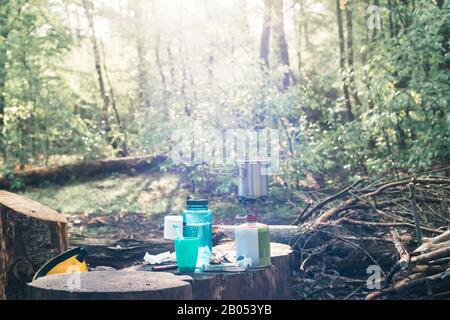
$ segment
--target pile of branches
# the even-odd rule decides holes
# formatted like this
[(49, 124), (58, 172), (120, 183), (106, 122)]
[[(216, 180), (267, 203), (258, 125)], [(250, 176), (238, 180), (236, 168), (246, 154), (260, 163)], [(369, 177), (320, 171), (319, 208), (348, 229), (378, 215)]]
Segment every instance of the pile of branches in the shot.
[[(416, 177), (388, 182), (379, 182), (362, 188), (363, 180), (323, 200), (312, 203), (302, 210), (294, 224), (299, 226), (299, 235), (292, 244), (297, 260), (294, 281), (298, 299), (381, 299), (420, 298), (432, 295), (436, 299), (445, 297), (445, 291), (450, 297), (450, 235), (448, 231), (450, 224), (449, 202), (450, 198), (450, 178), (442, 177)], [(307, 194), (297, 192), (296, 196), (307, 202)]]
[[(412, 298), (435, 299), (446, 299), (450, 298), (450, 230), (439, 236), (432, 238), (424, 238), (423, 244), (413, 252), (412, 258), (407, 251), (402, 251), (401, 257), (399, 262), (391, 273), (389, 279), (396, 278), (394, 284), (388, 284), (384, 289), (376, 291), (366, 296), (366, 299), (370, 300), (384, 297), (397, 299), (405, 297)], [(400, 274), (393, 276), (397, 270), (402, 270)]]

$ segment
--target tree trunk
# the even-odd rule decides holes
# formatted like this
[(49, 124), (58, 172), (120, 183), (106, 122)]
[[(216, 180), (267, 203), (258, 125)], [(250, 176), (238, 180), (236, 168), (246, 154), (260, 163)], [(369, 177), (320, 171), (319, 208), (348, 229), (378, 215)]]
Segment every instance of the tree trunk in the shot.
[(160, 55), (160, 42), (161, 38), (159, 33), (156, 37), (155, 48), (155, 60), (158, 70), (160, 76), (161, 82), (164, 88), (164, 91), (167, 92), (167, 86), (166, 79), (161, 62)]
[(303, 34), (305, 31), (303, 27), (303, 19), (305, 19), (304, 10), (305, 10), (304, 5), (304, 0), (300, 0), (297, 2), (300, 6), (298, 12), (295, 14), (294, 19), (294, 25), (296, 26), (297, 46), (298, 46), (297, 51), (297, 64), (298, 72), (301, 79), (302, 75), (303, 62), (302, 53), (303, 42), (302, 40)]
[[(383, 22), (381, 16), (381, 12), (380, 15), (379, 21), (380, 25), (380, 28), (378, 29), (377, 27), (373, 28), (372, 39), (372, 41), (375, 41), (377, 39), (378, 35), (378, 31), (382, 32), (381, 33), (381, 37), (383, 35), (382, 31), (383, 25), (382, 27)], [(379, 8), (381, 8), (381, 5), (379, 0), (374, 0), (373, 3), (373, 4)]]
[(347, 113), (347, 117), (350, 122), (354, 120), (350, 98), (350, 92), (347, 81), (346, 77), (344, 76), (346, 60), (345, 53), (345, 43), (342, 12), (341, 5), (341, 0), (336, 0), (336, 9), (338, 28), (339, 45), (340, 55), (340, 71), (343, 77), (343, 89), (346, 109)]
[(0, 191), (0, 299), (23, 299), (27, 297), (26, 286), (40, 267), (57, 255), (67, 250), (67, 222), (64, 216), (53, 210), (27, 198), (4, 191)]
[(273, 4), (274, 14), (274, 18), (273, 29), (277, 40), (279, 55), (280, 63), (288, 70), (284, 72), (282, 83), (282, 90), (284, 91), (288, 89), (290, 85), (290, 77), (291, 77), (289, 69), (290, 66), (288, 48), (285, 33), (284, 27), (283, 0), (274, 0)]
[(101, 63), (100, 53), (99, 46), (97, 41), (93, 8), (94, 10), (94, 4), (89, 0), (82, 0), (88, 22), (89, 28), (91, 32), (91, 39), (94, 56), (95, 67), (97, 74), (98, 81), (100, 93), (103, 103), (103, 108), (102, 119), (104, 126), (104, 128), (107, 135), (110, 130), (109, 118), (108, 116), (109, 102), (110, 104), (109, 98), (106, 92), (105, 83)]
[[(3, 134), (4, 124), (5, 124), (4, 120), (6, 105), (6, 94), (5, 90), (6, 86), (6, 79), (7, 75), (6, 66), (7, 54), (6, 41), (9, 35), (9, 31), (7, 31), (4, 25), (0, 34), (0, 38), (3, 38), (3, 43), (0, 47), (0, 152), (3, 147)], [(2, 16), (0, 20), (5, 20)]]
[(170, 75), (171, 85), (174, 87), (176, 83), (175, 77), (175, 73), (174, 60), (170, 43), (168, 43), (166, 48), (167, 52), (168, 61), (170, 70)]
[(2, 144), (3, 139), (2, 139), (4, 123), (4, 117), (6, 105), (5, 87), (6, 85), (6, 51), (5, 49), (0, 47), (0, 147), (2, 147), (3, 142)]
[(106, 78), (109, 88), (109, 92), (111, 99), (111, 103), (114, 113), (118, 127), (122, 135), (120, 139), (122, 141), (113, 141), (112, 145), (115, 150), (120, 144), (119, 156), (124, 157), (128, 156), (127, 132), (124, 128), (117, 106), (114, 91), (112, 85), (111, 79), (110, 79), (106, 62), (106, 57), (104, 47), (102, 43), (100, 42), (101, 47), (102, 51), (103, 61), (103, 66)]
[(389, 19), (389, 24), (390, 36), (391, 38), (395, 38), (396, 36), (396, 24), (394, 20), (394, 18), (392, 0), (388, 0)]
[(134, 12), (134, 16), (136, 39), (137, 60), (138, 78), (139, 96), (139, 100), (141, 105), (146, 108), (150, 107), (151, 102), (150, 95), (150, 90), (148, 68), (146, 61), (147, 61), (147, 55), (146, 38), (145, 36), (147, 31), (145, 27), (146, 22), (146, 18), (144, 14), (145, 10), (145, 0), (132, 0), (132, 11)]
[(155, 17), (155, 24), (154, 26), (156, 34), (155, 45), (155, 61), (160, 77), (164, 90), (164, 95), (168, 94), (167, 93), (167, 84), (166, 77), (164, 73), (163, 66), (161, 63), (161, 37), (160, 22), (161, 24), (159, 17), (160, 14), (156, 7), (156, 1), (152, 1), (152, 6), (153, 14)]
[(270, 43), (271, 21), (272, 0), (264, 0), (264, 9), (263, 24), (263, 28), (261, 37), (260, 52), (260, 58), (263, 62), (266, 68), (269, 68), (269, 57)]
[(353, 24), (352, 9), (348, 3), (346, 10), (347, 26), (347, 45), (348, 65), (350, 74), (349, 83), (352, 93), (353, 98), (356, 106), (361, 106), (361, 102), (359, 96), (356, 83), (355, 82), (355, 73), (354, 60), (353, 37)]
[(184, 51), (184, 46), (182, 37), (180, 36), (178, 40), (179, 44), (179, 55), (181, 58), (181, 64), (182, 70), (181, 75), (182, 75), (180, 92), (183, 99), (185, 116), (189, 117), (193, 116), (192, 115), (192, 109), (186, 90), (186, 85), (188, 80), (187, 77), (186, 56), (185, 52)]
[[(215, 58), (213, 53), (214, 51), (214, 44), (212, 40), (209, 40), (208, 47), (207, 51), (208, 51), (207, 63), (208, 77), (208, 87), (210, 98), (211, 99), (213, 99), (212, 95), (214, 76), (214, 68)], [(206, 15), (207, 22), (208, 24), (212, 24), (213, 22), (213, 18), (211, 14), (211, 9), (208, 4), (208, 0), (204, 0), (203, 2)]]

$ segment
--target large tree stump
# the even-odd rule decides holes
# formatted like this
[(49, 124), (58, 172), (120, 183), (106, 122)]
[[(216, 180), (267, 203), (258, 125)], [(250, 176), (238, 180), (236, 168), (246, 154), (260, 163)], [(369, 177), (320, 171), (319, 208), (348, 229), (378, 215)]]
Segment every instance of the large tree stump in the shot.
[[(249, 270), (242, 272), (210, 272), (190, 274), (191, 278), (193, 300), (287, 300), (292, 299), (291, 268), (292, 251), (290, 246), (283, 244), (275, 243), (271, 243), (271, 249), (272, 265), (268, 267)], [(235, 252), (235, 243), (230, 241), (221, 245), (214, 247), (214, 252), (226, 253), (229, 252)], [(131, 271), (135, 270), (144, 271), (152, 271), (152, 265), (142, 265), (128, 268), (126, 270)]]
[(135, 271), (131, 272), (123, 271), (105, 271), (103, 272), (92, 272), (73, 274), (66, 274), (52, 275), (40, 278), (29, 284), (30, 290), (29, 298), (35, 300), (188, 300), (192, 299), (192, 289), (190, 283), (185, 281), (186, 277), (176, 275), (169, 273), (161, 273), (143, 272)]
[(67, 250), (67, 222), (64, 216), (53, 210), (27, 198), (0, 190), (0, 299), (25, 299), (27, 283), (31, 281), (36, 271), (50, 259)]
[[(193, 298), (196, 300), (287, 300), (292, 299), (291, 268), (291, 261), (292, 251), (290, 246), (277, 243), (271, 243), (271, 255), (272, 265), (268, 267), (248, 270), (243, 272), (239, 272), (205, 273), (192, 275)], [(230, 242), (214, 247), (215, 252), (223, 253), (235, 251), (235, 242)]]

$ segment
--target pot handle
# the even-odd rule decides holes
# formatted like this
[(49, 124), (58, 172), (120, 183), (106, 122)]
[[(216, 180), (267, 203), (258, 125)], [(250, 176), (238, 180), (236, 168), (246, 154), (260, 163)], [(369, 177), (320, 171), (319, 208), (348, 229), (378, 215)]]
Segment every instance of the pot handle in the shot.
[(239, 178), (245, 178), (247, 175), (247, 171), (245, 167), (246, 166), (240, 165), (238, 163), (237, 167), (238, 165), (238, 174)]
[(269, 171), (271, 167), (271, 163), (269, 160), (268, 162), (262, 163), (261, 166), (261, 175), (270, 175), (269, 172)]

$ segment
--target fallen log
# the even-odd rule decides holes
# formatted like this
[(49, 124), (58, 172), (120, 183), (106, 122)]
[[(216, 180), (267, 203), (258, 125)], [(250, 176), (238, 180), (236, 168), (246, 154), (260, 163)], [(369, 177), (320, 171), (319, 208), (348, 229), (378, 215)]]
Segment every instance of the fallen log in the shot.
[(0, 299), (23, 299), (26, 295), (26, 285), (32, 278), (37, 270), (50, 260), (67, 249), (67, 222), (64, 216), (53, 210), (27, 198), (4, 191), (0, 191)]
[[(36, 168), (12, 172), (12, 179), (20, 181), (23, 185), (36, 185), (44, 181), (51, 181), (61, 183), (75, 177), (89, 177), (95, 175), (114, 172), (127, 172), (147, 170), (161, 164), (166, 160), (166, 156), (144, 156), (142, 157), (131, 157), (92, 161), (88, 161), (65, 165)], [(0, 176), (0, 188), (9, 189), (11, 186), (11, 177)]]
[(411, 260), (411, 262), (416, 264), (423, 263), (433, 260), (439, 259), (441, 258), (450, 256), (450, 246), (446, 247), (444, 247), (434, 251), (417, 256), (413, 257)]
[(416, 273), (423, 273), (429, 275), (435, 274), (438, 273), (443, 272), (450, 268), (450, 263), (446, 263), (448, 264), (436, 265), (417, 265), (410, 268), (411, 272)]
[(450, 241), (450, 230), (436, 237), (432, 238), (423, 238), (423, 241), (422, 245), (417, 248), (414, 252), (415, 253), (421, 252), (425, 252), (432, 248), (433, 246), (437, 246), (442, 243), (446, 243)]
[[(282, 243), (285, 244), (289, 244), (295, 241), (298, 237), (301, 229), (297, 226), (279, 225), (269, 225), (270, 234), (270, 238), (272, 242)], [(234, 239), (237, 226), (233, 225), (216, 225), (217, 232), (221, 232), (230, 238)]]

